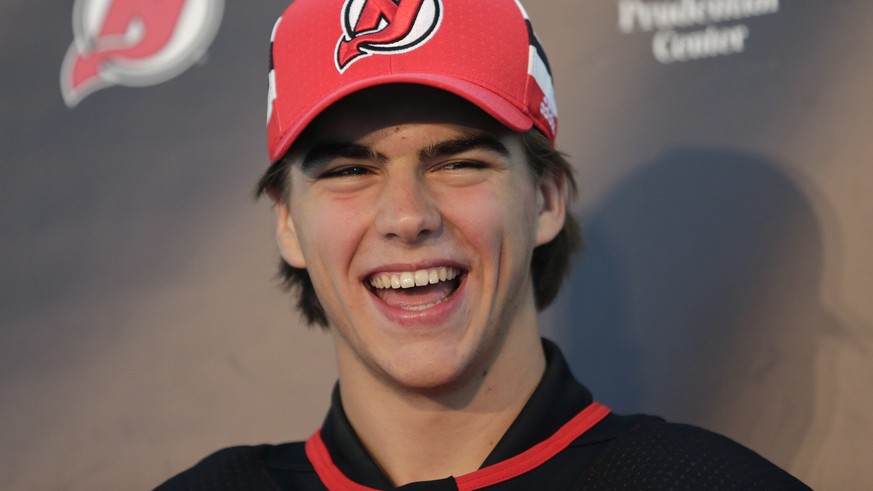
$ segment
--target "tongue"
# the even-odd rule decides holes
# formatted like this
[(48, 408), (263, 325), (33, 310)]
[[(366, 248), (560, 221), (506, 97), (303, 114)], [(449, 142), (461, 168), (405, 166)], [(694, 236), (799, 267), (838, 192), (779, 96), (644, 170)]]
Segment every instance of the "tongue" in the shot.
[(412, 308), (421, 307), (437, 303), (447, 298), (453, 292), (457, 285), (455, 281), (443, 281), (438, 283), (419, 287), (415, 287), (403, 289), (382, 289), (374, 291), (382, 301), (391, 306), (399, 308)]

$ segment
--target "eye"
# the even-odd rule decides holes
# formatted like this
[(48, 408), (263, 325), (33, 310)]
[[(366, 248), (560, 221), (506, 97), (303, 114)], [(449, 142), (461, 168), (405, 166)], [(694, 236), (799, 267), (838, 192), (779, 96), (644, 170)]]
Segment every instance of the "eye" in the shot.
[(358, 165), (349, 165), (331, 169), (326, 171), (319, 176), (320, 179), (329, 178), (354, 177), (366, 175), (370, 173), (370, 171), (367, 167)]
[(477, 170), (486, 168), (488, 166), (484, 163), (479, 161), (469, 160), (460, 160), (458, 161), (454, 161), (443, 164), (440, 168), (444, 170), (454, 171), (463, 170)]

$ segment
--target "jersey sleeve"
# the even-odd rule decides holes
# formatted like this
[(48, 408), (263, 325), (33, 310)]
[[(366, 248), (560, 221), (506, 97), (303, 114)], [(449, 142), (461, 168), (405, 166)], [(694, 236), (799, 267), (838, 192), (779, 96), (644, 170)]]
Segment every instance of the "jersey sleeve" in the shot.
[(700, 490), (806, 490), (811, 489), (785, 471), (753, 451), (728, 438), (694, 426), (656, 421), (647, 421), (637, 425), (611, 443), (594, 461), (586, 474), (582, 488), (587, 491), (615, 490), (675, 490), (679, 489)]
[(220, 450), (206, 457), (194, 466), (187, 470), (180, 473), (157, 487), (154, 491), (172, 491), (205, 490), (225, 491), (236, 490), (273, 491), (277, 490), (268, 475), (263, 462), (264, 447), (254, 446), (239, 446)]

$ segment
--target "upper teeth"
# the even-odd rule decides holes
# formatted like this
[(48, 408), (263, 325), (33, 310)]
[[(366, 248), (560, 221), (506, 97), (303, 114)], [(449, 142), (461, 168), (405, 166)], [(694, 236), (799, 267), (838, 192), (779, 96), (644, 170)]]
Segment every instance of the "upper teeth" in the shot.
[(441, 281), (451, 280), (458, 276), (460, 271), (451, 267), (438, 267), (418, 270), (413, 272), (387, 273), (374, 274), (369, 283), (375, 288), (380, 289), (393, 288), (391, 289), (408, 288), (416, 286), (424, 286), (430, 284), (435, 284)]

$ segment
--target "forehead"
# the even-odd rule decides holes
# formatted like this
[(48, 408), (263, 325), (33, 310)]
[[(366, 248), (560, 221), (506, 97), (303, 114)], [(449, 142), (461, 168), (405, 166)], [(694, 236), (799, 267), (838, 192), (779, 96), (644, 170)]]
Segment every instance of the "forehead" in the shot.
[(354, 142), (377, 130), (403, 124), (425, 124), (483, 131), (497, 138), (508, 136), (514, 133), (474, 105), (459, 97), (444, 91), (428, 87), (398, 84), (371, 88), (353, 94), (332, 105), (314, 120), (300, 136), (293, 146), (299, 151), (316, 144), (335, 141)]

